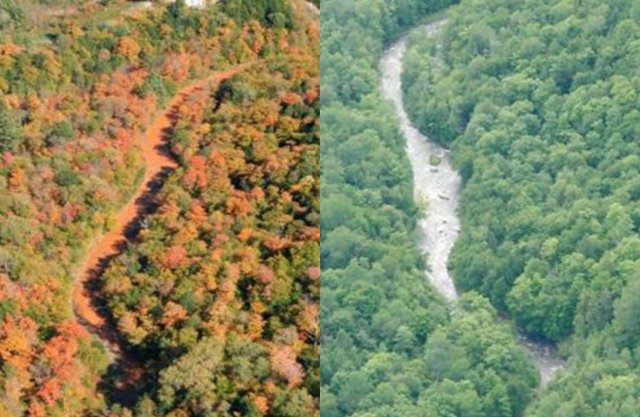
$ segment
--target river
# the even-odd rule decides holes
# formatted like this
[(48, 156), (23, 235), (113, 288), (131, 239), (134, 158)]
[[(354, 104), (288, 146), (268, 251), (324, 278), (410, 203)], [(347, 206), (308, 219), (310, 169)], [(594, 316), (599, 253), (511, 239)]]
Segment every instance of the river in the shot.
[[(386, 48), (381, 64), (382, 74), (382, 90), (385, 96), (393, 102), (397, 117), (406, 141), (406, 150), (413, 170), (414, 198), (424, 210), (418, 224), (419, 232), (418, 246), (426, 258), (429, 269), (426, 273), (429, 280), (436, 289), (451, 303), (455, 302), (459, 296), (447, 267), (450, 252), (460, 231), (460, 221), (458, 215), (458, 205), (461, 188), (461, 178), (451, 165), (449, 151), (428, 138), (413, 126), (405, 110), (401, 85), (403, 58), (406, 49), (407, 35)], [(529, 339), (519, 331), (518, 336), (519, 343), (526, 348), (539, 371), (542, 387), (546, 386), (565, 365), (564, 361), (557, 353), (554, 345), (547, 343), (540, 343)], [(446, 21), (442, 20), (414, 29), (424, 32), (426, 36), (434, 36)]]

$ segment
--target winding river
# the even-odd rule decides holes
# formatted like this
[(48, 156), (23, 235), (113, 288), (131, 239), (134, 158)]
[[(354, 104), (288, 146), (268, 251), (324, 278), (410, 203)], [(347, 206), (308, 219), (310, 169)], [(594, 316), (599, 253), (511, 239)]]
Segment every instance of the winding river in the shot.
[[(430, 269), (427, 273), (427, 277), (437, 290), (450, 302), (455, 302), (459, 295), (447, 268), (448, 258), (460, 230), (460, 222), (457, 211), (461, 185), (461, 178), (451, 165), (449, 151), (422, 134), (413, 126), (404, 108), (401, 80), (403, 59), (407, 40), (406, 35), (386, 49), (381, 63), (382, 71), (382, 89), (385, 96), (393, 102), (406, 142), (406, 149), (413, 171), (415, 200), (426, 206), (423, 215), (419, 222), (419, 247), (424, 254)], [(520, 344), (526, 348), (539, 370), (542, 387), (546, 386), (556, 373), (564, 368), (565, 363), (558, 355), (553, 345), (532, 341), (520, 333), (518, 337)], [(426, 32), (427, 36), (434, 36), (446, 21), (442, 20), (414, 29)]]

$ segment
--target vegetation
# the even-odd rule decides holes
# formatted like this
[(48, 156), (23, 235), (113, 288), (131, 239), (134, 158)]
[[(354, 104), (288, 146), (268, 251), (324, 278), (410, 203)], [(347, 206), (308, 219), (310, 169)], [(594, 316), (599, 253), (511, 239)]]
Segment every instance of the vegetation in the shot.
[[(466, 183), (462, 197), (462, 232), (450, 262), (459, 287), (481, 292), (533, 336), (565, 343), (572, 368), (527, 412), (531, 416), (631, 416), (637, 414), (640, 391), (638, 351), (640, 344), (637, 315), (639, 283), (638, 266), (640, 207), (638, 128), (639, 63), (638, 58), (640, 7), (632, 0), (605, 4), (594, 0), (545, 2), (536, 0), (515, 1), (467, 0), (462, 8), (453, 10), (443, 34), (436, 42), (416, 39), (406, 61), (405, 98), (416, 124), (432, 137), (452, 147), (454, 160)], [(443, 47), (436, 54), (436, 43)]]
[(301, 42), (300, 33), (294, 46), (285, 54), (242, 73), (220, 86), (213, 99), (206, 91), (193, 96), (182, 107), (170, 144), (183, 166), (170, 176), (160, 192), (158, 213), (148, 217), (148, 226), (122, 256), (116, 259), (105, 274), (103, 290), (119, 328), (157, 377), (150, 378), (158, 381), (140, 405), (154, 415), (225, 415), (236, 412), (249, 416), (316, 416), (319, 385), (319, 80), (316, 54), (309, 42)]
[(226, 0), (223, 4), (223, 9), (226, 13), (237, 21), (242, 22), (254, 20), (258, 20), (266, 24), (278, 27), (291, 26), (292, 22), (293, 12), (291, 3), (287, 0), (256, 0), (249, 2), (245, 0)]
[(322, 355), (321, 374), (321, 408), (323, 417), (429, 416), (501, 417), (521, 415), (538, 382), (537, 374), (525, 352), (517, 344), (512, 329), (500, 321), (488, 301), (476, 294), (466, 294), (451, 312), (425, 279), (423, 260), (414, 243), (417, 210), (412, 199), (411, 172), (404, 151), (404, 141), (398, 130), (390, 104), (383, 102), (378, 91), (379, 74), (377, 68), (384, 44), (431, 12), (446, 5), (428, 2), (376, 2), (365, 0), (345, 3), (337, 0), (324, 0), (323, 7), (321, 53), (322, 92), (321, 217), (321, 253), (322, 275), (321, 298)]
[[(204, 10), (158, 5), (147, 11), (131, 11), (118, 1), (104, 7), (93, 2), (66, 14), (69, 1), (30, 10), (24, 2), (0, 1), (0, 23), (9, 11), (26, 16), (20, 25), (0, 25), (0, 61), (0, 416), (63, 416), (107, 415), (104, 396), (97, 385), (106, 372), (107, 358), (102, 345), (74, 320), (69, 299), (77, 268), (91, 239), (108, 228), (113, 214), (127, 199), (143, 169), (137, 141), (155, 113), (179, 86), (242, 62), (268, 60), (226, 87), (230, 93), (196, 113), (186, 112), (173, 141), (184, 168), (172, 177), (163, 193), (167, 206), (175, 205), (175, 219), (194, 240), (184, 247), (172, 229), (163, 230), (166, 212), (153, 221), (149, 231), (166, 235), (166, 241), (144, 236), (160, 246), (144, 255), (157, 255), (163, 269), (151, 273), (149, 260), (129, 266), (129, 273), (163, 274), (168, 281), (157, 307), (167, 307), (163, 319), (149, 312), (149, 339), (144, 352), (165, 352), (155, 370), (160, 372), (159, 387), (133, 411), (113, 409), (112, 414), (160, 415), (160, 408), (172, 416), (211, 415), (227, 407), (247, 415), (313, 415), (317, 401), (318, 348), (313, 340), (317, 295), (317, 214), (317, 109), (317, 28), (300, 20), (296, 32), (254, 22), (238, 23), (215, 7)], [(217, 333), (229, 325), (229, 342), (224, 346), (204, 343), (211, 338), (199, 321), (212, 316), (216, 281), (185, 281), (184, 276), (190, 272), (219, 279), (229, 303), (217, 318)], [(113, 293), (114, 316), (152, 290), (142, 286), (123, 300)], [(225, 394), (217, 400), (199, 390), (205, 374)], [(220, 372), (220, 355), (249, 360)], [(212, 153), (230, 162), (213, 170), (203, 164)], [(209, 181), (227, 184), (227, 194), (201, 190)], [(212, 269), (200, 271), (198, 262), (206, 253)], [(238, 372), (234, 387), (225, 378), (225, 372)], [(170, 277), (177, 280), (176, 293), (169, 298)], [(195, 367), (201, 372), (195, 380), (184, 377)], [(236, 262), (223, 269), (215, 263), (223, 259)], [(133, 260), (139, 249), (134, 246), (124, 258)], [(225, 152), (215, 154), (210, 145), (226, 146)], [(260, 297), (248, 291), (256, 285), (262, 285)], [(246, 114), (237, 110), (246, 103), (254, 109)], [(194, 315), (183, 327), (185, 309)], [(256, 384), (253, 395), (245, 390), (248, 383)], [(242, 239), (226, 242), (243, 229)], [(280, 204), (272, 208), (261, 205), (277, 200)], [(204, 351), (209, 358), (206, 364), (199, 363)], [(237, 124), (220, 126), (227, 118)], [(260, 366), (246, 368), (255, 358)], [(159, 399), (158, 410), (148, 403)], [(123, 11), (107, 18), (113, 9)], [(194, 390), (183, 397), (186, 388)]]

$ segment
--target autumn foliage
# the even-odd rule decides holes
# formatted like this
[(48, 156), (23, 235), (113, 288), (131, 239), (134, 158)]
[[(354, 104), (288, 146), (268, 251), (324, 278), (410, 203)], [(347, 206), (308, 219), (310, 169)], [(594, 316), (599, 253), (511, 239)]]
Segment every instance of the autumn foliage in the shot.
[[(266, 206), (299, 182), (294, 171), (316, 178), (317, 158), (316, 99), (297, 104), (296, 115), (283, 99), (287, 93), (317, 89), (317, 59), (310, 55), (313, 30), (302, 25), (296, 34), (284, 29), (272, 29), (253, 21), (241, 25), (224, 16), (216, 7), (200, 11), (157, 5), (147, 11), (121, 13), (111, 18), (98, 2), (86, 14), (42, 13), (36, 28), (0, 30), (0, 416), (80, 416), (122, 412), (108, 404), (99, 382), (107, 376), (108, 355), (96, 338), (74, 320), (70, 298), (79, 265), (93, 239), (110, 227), (114, 214), (124, 204), (142, 176), (141, 136), (155, 115), (179, 87), (242, 62), (271, 60), (279, 77), (272, 81), (272, 69), (261, 63), (244, 76), (225, 85), (222, 97), (215, 97), (218, 85), (201, 93), (180, 110), (178, 125), (172, 137), (172, 148), (183, 165), (164, 186), (160, 210), (136, 245), (113, 265), (102, 287), (121, 331), (144, 357), (162, 354), (162, 359), (148, 364), (157, 375), (168, 372), (174, 361), (190, 354), (192, 345), (209, 337), (237, 338), (222, 350), (244, 349), (242, 343), (257, 347), (269, 373), (271, 350), (287, 345), (295, 350), (294, 361), (303, 367), (299, 378), (308, 378), (305, 369), (318, 365), (300, 358), (311, 355), (308, 344), (284, 344), (273, 339), (280, 329), (295, 326), (299, 310), (316, 295), (303, 302), (301, 295), (314, 292), (301, 272), (317, 263), (317, 240), (301, 238), (303, 229), (317, 229), (316, 221), (298, 220), (303, 214), (291, 215), (294, 204), (302, 204), (311, 218), (317, 218), (317, 185), (271, 211)], [(272, 411), (277, 392), (264, 390), (269, 382), (282, 391), (290, 382), (276, 369), (270, 377), (260, 376), (253, 392), (242, 387), (243, 401), (263, 414)], [(250, 137), (259, 153), (262, 136), (285, 159), (268, 164), (279, 172), (271, 188), (264, 185), (266, 161), (246, 161)], [(161, 402), (154, 387), (148, 394), (163, 409), (197, 413), (177, 399)], [(242, 83), (260, 92), (260, 98), (238, 101), (235, 92), (243, 90)], [(295, 385), (307, 395), (309, 410), (315, 407), (310, 383), (300, 379)], [(277, 123), (305, 139), (292, 144), (271, 137), (287, 134)], [(275, 278), (266, 285), (256, 277), (260, 264), (271, 269)], [(287, 244), (273, 251), (263, 244), (268, 237)], [(269, 106), (269, 122), (257, 116), (262, 101)], [(255, 108), (256, 120), (244, 116), (244, 107)], [(301, 80), (290, 77), (294, 67), (305, 72)], [(301, 170), (299, 155), (315, 160)], [(291, 217), (283, 227), (264, 226), (280, 222)], [(280, 296), (275, 304), (264, 293)], [(282, 37), (291, 39), (283, 50)], [(257, 299), (249, 296), (258, 285)], [(255, 172), (244, 179), (247, 168)], [(221, 118), (233, 120), (227, 127)], [(268, 85), (273, 94), (262, 93)]]
[[(149, 226), (107, 270), (104, 289), (112, 312), (130, 343), (149, 358), (146, 364), (157, 372), (159, 383), (146, 401), (161, 413), (184, 412), (187, 417), (228, 407), (253, 415), (280, 416), (284, 409), (296, 410), (293, 415), (313, 415), (318, 412), (319, 342), (319, 160), (319, 104), (317, 62), (309, 50), (291, 48), (286, 55), (259, 63), (220, 85), (196, 93), (181, 106), (170, 141), (171, 147), (183, 165), (168, 178), (159, 196), (160, 208), (149, 219)], [(223, 377), (227, 389), (215, 383)], [(189, 371), (198, 373), (198, 385)]]

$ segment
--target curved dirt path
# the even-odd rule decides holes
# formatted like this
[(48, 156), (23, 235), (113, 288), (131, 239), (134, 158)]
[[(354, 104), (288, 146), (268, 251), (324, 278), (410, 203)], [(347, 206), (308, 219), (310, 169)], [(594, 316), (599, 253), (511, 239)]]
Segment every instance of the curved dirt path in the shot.
[[(427, 205), (418, 224), (420, 235), (418, 245), (425, 256), (430, 269), (427, 273), (428, 278), (437, 290), (450, 302), (455, 302), (459, 296), (447, 267), (450, 252), (460, 231), (460, 223), (457, 211), (461, 184), (461, 178), (451, 165), (448, 150), (440, 146), (419, 132), (412, 124), (405, 110), (401, 85), (402, 65), (407, 40), (406, 35), (386, 49), (381, 63), (382, 69), (382, 89), (385, 96), (393, 102), (401, 128), (406, 140), (406, 150), (412, 166), (414, 181), (414, 199)], [(518, 338), (521, 345), (527, 349), (538, 368), (543, 388), (565, 365), (564, 360), (559, 357), (553, 345), (532, 341), (519, 332)], [(434, 36), (445, 22), (441, 20), (416, 29), (426, 32), (425, 36)], [(434, 158), (441, 160), (437, 165), (431, 165), (430, 161)]]
[(99, 291), (99, 282), (110, 261), (124, 249), (128, 240), (134, 237), (140, 229), (140, 221), (147, 215), (155, 210), (156, 206), (154, 198), (168, 174), (179, 166), (168, 150), (167, 137), (175, 123), (179, 106), (193, 93), (231, 77), (249, 65), (244, 64), (225, 71), (217, 72), (211, 76), (183, 88), (172, 98), (145, 133), (142, 149), (146, 167), (145, 176), (131, 198), (118, 214), (114, 225), (108, 232), (99, 238), (91, 248), (75, 283), (73, 291), (73, 310), (77, 320), (87, 329), (99, 338), (108, 351), (112, 363), (115, 363), (122, 378), (114, 383), (115, 387), (132, 395), (129, 388), (144, 376), (144, 369), (141, 363), (127, 352), (125, 342), (121, 337), (103, 305)]

